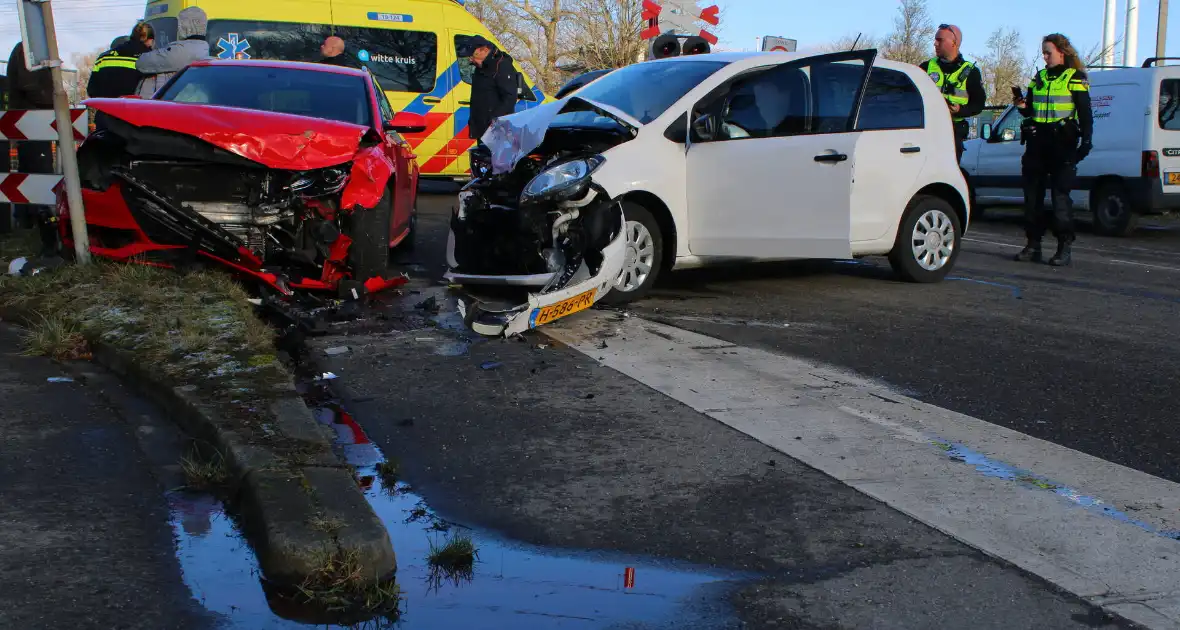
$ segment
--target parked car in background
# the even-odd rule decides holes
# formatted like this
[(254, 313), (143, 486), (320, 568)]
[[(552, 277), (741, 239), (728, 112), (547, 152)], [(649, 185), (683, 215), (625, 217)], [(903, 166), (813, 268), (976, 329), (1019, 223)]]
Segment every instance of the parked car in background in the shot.
[(956, 162), (951, 119), (940, 91), (917, 66), (878, 59), (873, 49), (820, 55), (789, 53), (719, 53), (647, 61), (615, 70), (559, 101), (497, 120), (484, 138), (488, 148), (473, 150), (474, 179), (464, 190), (452, 221), (448, 277), (466, 290), (468, 322), (492, 332), (516, 332), (588, 307), (598, 300), (620, 303), (642, 298), (666, 271), (724, 262), (887, 255), (900, 277), (913, 282), (937, 282), (953, 268), (969, 220), (967, 186)]
[[(416, 216), (418, 170), (415, 155), (400, 134), (424, 128), (422, 116), (393, 110), (375, 78), (368, 71), (331, 65), (275, 61), (203, 60), (182, 70), (152, 98), (90, 99), (84, 104), (107, 115), (106, 127), (89, 136), (78, 151), (91, 253), (108, 259), (173, 267), (199, 262), (217, 265), (257, 280), (286, 296), (298, 290), (350, 293), (383, 288), (390, 248), (413, 241)], [(59, 193), (59, 213), (64, 219), (71, 212), (64, 195)], [(70, 243), (69, 220), (62, 220), (62, 237)]]
[[(1156, 59), (1147, 59), (1141, 68), (1094, 70), (1089, 73), (1094, 126), (1092, 151), (1078, 166), (1078, 176), (1072, 197), (1076, 209), (1091, 212), (1097, 233), (1121, 237), (1134, 231), (1138, 216), (1180, 209), (1180, 66), (1156, 66)], [(1025, 148), (1022, 142), (1021, 114), (1010, 105), (994, 124), (981, 126), (981, 138), (967, 141), (962, 161), (975, 203), (981, 206), (1023, 204), (1024, 196), (1021, 181), (1021, 161)]]

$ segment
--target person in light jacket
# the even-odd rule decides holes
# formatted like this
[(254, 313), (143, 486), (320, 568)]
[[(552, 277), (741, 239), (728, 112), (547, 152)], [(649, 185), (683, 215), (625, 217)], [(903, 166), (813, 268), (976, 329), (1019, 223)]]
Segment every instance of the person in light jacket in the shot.
[(177, 40), (163, 48), (144, 53), (138, 58), (136, 69), (146, 77), (139, 83), (138, 96), (149, 99), (170, 80), (172, 76), (193, 62), (210, 57), (210, 47), (206, 38), (207, 14), (198, 7), (189, 7), (178, 14)]

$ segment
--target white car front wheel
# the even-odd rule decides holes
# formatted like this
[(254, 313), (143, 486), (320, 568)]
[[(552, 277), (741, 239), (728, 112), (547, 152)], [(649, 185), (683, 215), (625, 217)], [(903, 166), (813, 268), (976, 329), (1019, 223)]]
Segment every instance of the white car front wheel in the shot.
[(958, 215), (947, 201), (939, 197), (928, 195), (918, 195), (912, 200), (903, 216), (893, 250), (889, 254), (890, 265), (906, 282), (929, 283), (942, 281), (953, 267), (959, 253), (962, 230)]
[(623, 209), (625, 224), (626, 249), (624, 263), (611, 290), (601, 301), (606, 304), (620, 305), (637, 300), (645, 296), (654, 285), (661, 271), (663, 256), (663, 240), (659, 224), (647, 209), (633, 202), (623, 202)]

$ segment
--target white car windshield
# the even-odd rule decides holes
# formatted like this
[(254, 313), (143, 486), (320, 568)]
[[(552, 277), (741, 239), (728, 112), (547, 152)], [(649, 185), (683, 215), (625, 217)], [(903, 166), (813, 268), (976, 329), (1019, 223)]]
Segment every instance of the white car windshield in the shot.
[(673, 104), (698, 84), (728, 64), (728, 62), (701, 59), (697, 60), (654, 63), (638, 63), (618, 69), (587, 85), (577, 92), (577, 97), (611, 106), (628, 114), (644, 124), (650, 123), (661, 115)]

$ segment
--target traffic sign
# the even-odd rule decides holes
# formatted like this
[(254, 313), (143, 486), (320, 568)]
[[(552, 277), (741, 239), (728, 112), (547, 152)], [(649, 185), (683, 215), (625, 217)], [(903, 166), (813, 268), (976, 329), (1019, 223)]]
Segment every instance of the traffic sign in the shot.
[(797, 48), (797, 40), (774, 36), (764, 36), (762, 40), (762, 50), (774, 52), (796, 52)]
[(60, 66), (61, 62), (50, 52), (46, 23), (52, 21), (52, 15), (46, 20), (46, 13), (51, 11), (50, 5), (42, 0), (18, 0), (18, 18), (27, 69), (31, 71)]
[[(58, 141), (60, 137), (57, 128), (55, 112), (51, 110), (14, 110), (10, 111), (0, 111), (0, 141)], [(74, 130), (74, 139), (78, 141), (83, 140), (88, 134), (88, 120), (85, 109), (71, 109), (70, 113)]]

